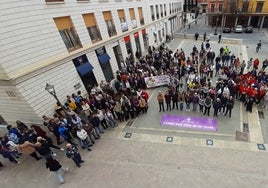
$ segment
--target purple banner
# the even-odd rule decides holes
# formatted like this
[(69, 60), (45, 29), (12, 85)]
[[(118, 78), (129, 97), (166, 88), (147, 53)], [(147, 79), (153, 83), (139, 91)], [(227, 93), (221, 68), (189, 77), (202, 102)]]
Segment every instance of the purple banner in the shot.
[(166, 114), (162, 116), (160, 122), (161, 126), (169, 127), (188, 128), (204, 130), (217, 131), (217, 119), (213, 118), (196, 117), (173, 115)]

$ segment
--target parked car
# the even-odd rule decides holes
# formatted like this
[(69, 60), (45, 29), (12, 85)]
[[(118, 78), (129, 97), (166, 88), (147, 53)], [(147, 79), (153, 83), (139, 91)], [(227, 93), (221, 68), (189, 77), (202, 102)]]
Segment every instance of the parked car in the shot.
[(231, 33), (231, 28), (229, 27), (224, 27), (223, 29), (223, 33)]
[(237, 25), (235, 28), (235, 33), (242, 33), (243, 31), (243, 27), (241, 25)]
[(253, 28), (251, 26), (247, 26), (245, 29), (245, 33), (253, 33)]

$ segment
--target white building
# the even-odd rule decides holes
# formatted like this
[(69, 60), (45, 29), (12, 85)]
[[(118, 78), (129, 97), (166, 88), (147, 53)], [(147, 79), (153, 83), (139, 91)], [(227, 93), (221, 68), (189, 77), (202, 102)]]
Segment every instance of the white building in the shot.
[(114, 78), (114, 73), (121, 67), (121, 63), (131, 54), (135, 54), (137, 50), (144, 53), (149, 46), (157, 46), (166, 40), (166, 35), (172, 36), (174, 31), (181, 25), (182, 0), (66, 0), (0, 0), (0, 20), (1, 24), (0, 33), (0, 40), (1, 44), (0, 53), (1, 60), (0, 65), (0, 125), (4, 121), (11, 123), (20, 120), (26, 123), (40, 123), (42, 115), (53, 115), (56, 101), (45, 89), (46, 83), (54, 85), (59, 99), (63, 104), (67, 96), (80, 90), (85, 94), (87, 86), (98, 83), (102, 80), (108, 81)]

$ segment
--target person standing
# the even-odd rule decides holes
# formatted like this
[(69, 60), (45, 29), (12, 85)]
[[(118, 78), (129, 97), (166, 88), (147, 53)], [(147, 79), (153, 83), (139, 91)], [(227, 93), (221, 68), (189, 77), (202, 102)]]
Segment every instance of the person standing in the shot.
[(232, 111), (234, 104), (234, 100), (232, 96), (229, 96), (229, 97), (226, 104), (226, 108), (225, 117), (229, 112), (229, 118), (231, 118)]
[(4, 158), (8, 158), (10, 162), (16, 164), (20, 164), (20, 162), (15, 159), (12, 155), (10, 151), (2, 145), (0, 143), (0, 155), (4, 156), (2, 157)]
[(197, 41), (199, 36), (198, 32), (196, 32), (195, 35), (195, 40)]
[(262, 107), (263, 109), (264, 107), (267, 111), (268, 107), (268, 93), (267, 91), (263, 98), (264, 100)]
[(212, 100), (209, 95), (207, 95), (204, 101), (204, 108), (205, 106), (204, 115), (206, 115), (206, 113), (209, 117), (210, 113), (210, 109), (212, 104)]
[(192, 98), (193, 110), (193, 112), (196, 112), (197, 111), (197, 107), (199, 103), (199, 97), (196, 92)]
[(164, 97), (165, 98), (166, 106), (166, 111), (169, 111), (167, 110), (171, 111), (171, 97), (168, 91), (167, 91)]
[(159, 106), (159, 111), (160, 113), (162, 109), (164, 113), (165, 112), (164, 105), (164, 97), (161, 91), (159, 91), (157, 97), (158, 102)]
[(96, 138), (97, 139), (99, 139), (101, 137), (100, 134), (100, 133), (104, 133), (105, 132), (101, 130), (100, 125), (100, 121), (96, 114), (96, 112), (92, 114), (89, 119), (89, 122), (92, 124), (95, 131), (94, 130)]
[(266, 58), (262, 63), (262, 71), (264, 71), (268, 65), (268, 60)]
[[(50, 157), (52, 157), (52, 155), (56, 156), (56, 154), (52, 152), (53, 151), (49, 148), (52, 147), (51, 142), (50, 142), (47, 140), (39, 136), (38, 138), (37, 136), (37, 142), (34, 144), (37, 146), (36, 149), (38, 153), (46, 159)], [(61, 148), (55, 148), (63, 151), (65, 149)]]
[(72, 159), (75, 162), (76, 166), (81, 167), (81, 165), (80, 164), (84, 162), (82, 159), (77, 147), (78, 146), (73, 145), (70, 143), (69, 142), (66, 146), (66, 155), (67, 157)]
[(206, 39), (206, 31), (203, 36), (203, 40), (205, 43)]
[(36, 152), (35, 147), (37, 147), (36, 145), (28, 141), (24, 141), (23, 139), (20, 139), (18, 146), (18, 151), (23, 154), (28, 154), (37, 160), (37, 161), (41, 159), (43, 157), (39, 157)]
[(174, 91), (172, 95), (172, 109), (175, 109), (175, 106), (178, 111), (178, 92), (176, 91)]
[(221, 40), (222, 36), (223, 35), (219, 34), (218, 39), (218, 43), (221, 43)]
[(46, 159), (46, 168), (47, 168), (51, 171), (55, 173), (58, 181), (61, 184), (65, 183), (64, 182), (64, 178), (63, 176), (64, 172), (68, 172), (69, 170), (69, 168), (66, 168), (62, 167), (62, 166), (59, 162), (59, 161), (51, 157), (50, 157)]
[(190, 105), (192, 101), (192, 99), (189, 93), (186, 93), (185, 96), (186, 110), (186, 112), (189, 112), (190, 110)]
[(86, 150), (91, 151), (90, 146), (92, 146), (91, 142), (90, 144), (88, 137), (89, 139), (89, 137), (86, 131), (83, 129), (78, 128), (76, 132), (78, 138), (79, 138), (81, 145), (83, 149), (88, 149)]
[(216, 98), (216, 99), (213, 104), (214, 112), (214, 117), (218, 117), (218, 113), (221, 107), (221, 103), (220, 98)]
[(246, 104), (246, 111), (249, 111), (251, 114), (252, 112), (253, 105), (255, 101), (254, 97), (252, 97), (250, 96), (247, 103)]

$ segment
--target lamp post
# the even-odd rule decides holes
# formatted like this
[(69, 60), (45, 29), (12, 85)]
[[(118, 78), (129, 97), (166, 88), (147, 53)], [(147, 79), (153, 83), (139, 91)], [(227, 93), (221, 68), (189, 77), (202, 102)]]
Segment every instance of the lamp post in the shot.
[(60, 105), (64, 112), (65, 116), (68, 121), (70, 120), (70, 118), (68, 114), (69, 113), (67, 113), (65, 108), (59, 100), (56, 93), (54, 85), (51, 85), (47, 83), (46, 84), (45, 90), (55, 98), (57, 102), (57, 105)]
[(47, 83), (46, 84), (45, 90), (55, 98), (58, 104), (59, 103), (62, 107), (61, 103), (58, 98), (56, 94), (55, 87), (54, 89), (54, 85), (51, 85)]
[(216, 26), (214, 34), (215, 35), (219, 34), (217, 33), (218, 21), (218, 13), (217, 15), (216, 22)]
[(221, 14), (221, 10), (220, 12), (219, 10), (215, 12), (216, 16), (216, 25), (214, 35), (215, 35), (219, 34), (217, 32), (218, 27), (219, 15)]

